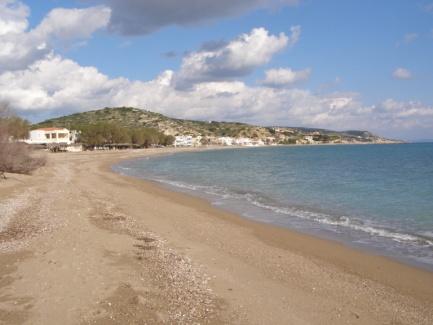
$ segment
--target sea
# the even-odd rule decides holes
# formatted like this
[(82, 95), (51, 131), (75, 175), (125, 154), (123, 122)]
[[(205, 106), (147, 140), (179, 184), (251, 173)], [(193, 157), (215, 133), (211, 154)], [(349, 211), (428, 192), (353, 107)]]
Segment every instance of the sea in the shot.
[(340, 242), (350, 246), (388, 257), (433, 271), (433, 143), (376, 145), (348, 145), (284, 146), (215, 150), (173, 154), (150, 158), (143, 158), (122, 162), (112, 168), (119, 173), (157, 182), (168, 188), (203, 198), (220, 208), (239, 214), (243, 217)]

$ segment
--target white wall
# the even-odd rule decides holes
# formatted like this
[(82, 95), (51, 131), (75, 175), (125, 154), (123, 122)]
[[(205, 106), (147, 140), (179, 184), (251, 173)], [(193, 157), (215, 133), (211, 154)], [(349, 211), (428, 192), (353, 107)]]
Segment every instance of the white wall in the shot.
[(70, 138), (71, 135), (69, 130), (65, 129), (48, 130), (40, 129), (30, 131), (30, 137), (26, 142), (30, 144), (68, 144), (68, 145), (73, 143)]

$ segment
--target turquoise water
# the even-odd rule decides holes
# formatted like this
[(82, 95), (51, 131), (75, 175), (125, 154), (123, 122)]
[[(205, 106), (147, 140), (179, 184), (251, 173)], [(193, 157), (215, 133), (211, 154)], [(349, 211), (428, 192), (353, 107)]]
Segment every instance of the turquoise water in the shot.
[(113, 168), (121, 173), (160, 182), (172, 188), (206, 198), (218, 206), (238, 213), (248, 218), (340, 241), (353, 246), (372, 250), (379, 254), (392, 257), (433, 270), (433, 143), (417, 144), (338, 146), (269, 147), (245, 149), (235, 149), (190, 153), (182, 153), (149, 159), (139, 159), (125, 162)]

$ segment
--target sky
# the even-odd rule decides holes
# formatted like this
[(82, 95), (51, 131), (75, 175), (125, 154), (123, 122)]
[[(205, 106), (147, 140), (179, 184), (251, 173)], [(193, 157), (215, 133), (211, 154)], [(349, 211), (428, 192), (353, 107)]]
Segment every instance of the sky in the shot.
[(172, 117), (205, 120), (238, 121), (268, 126), (295, 126), (316, 127), (341, 130), (358, 129), (368, 130), (383, 136), (408, 140), (433, 139), (433, 0), (370, 0), (358, 1), (336, 0), (89, 0), (31, 0), (24, 1), (0, 0), (0, 102), (8, 103), (18, 114), (34, 122), (57, 116), (107, 107), (132, 106), (162, 113)]

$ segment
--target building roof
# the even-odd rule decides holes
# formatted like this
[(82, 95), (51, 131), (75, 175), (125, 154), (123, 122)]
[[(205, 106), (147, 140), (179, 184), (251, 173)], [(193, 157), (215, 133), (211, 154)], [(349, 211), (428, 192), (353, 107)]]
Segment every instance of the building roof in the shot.
[(58, 128), (54, 127), (50, 127), (48, 128), (41, 128), (33, 130), (34, 131), (62, 131), (66, 129), (64, 128)]

